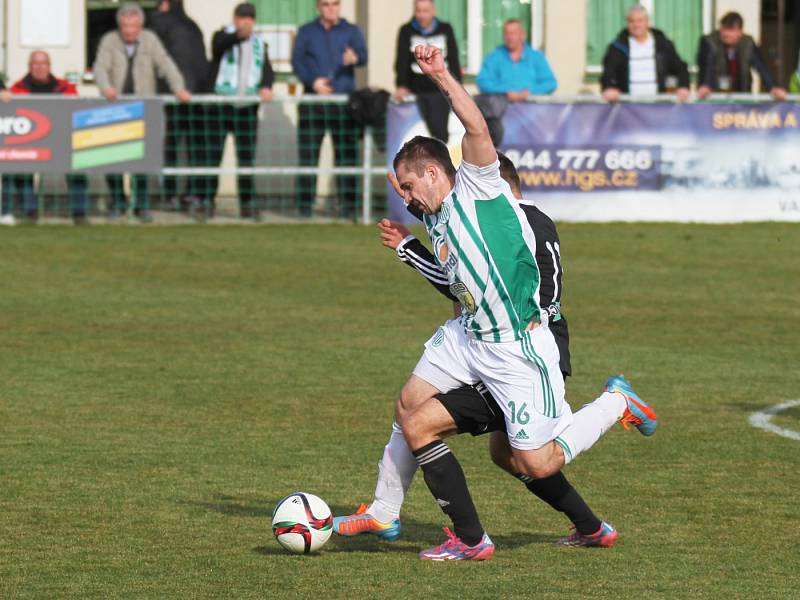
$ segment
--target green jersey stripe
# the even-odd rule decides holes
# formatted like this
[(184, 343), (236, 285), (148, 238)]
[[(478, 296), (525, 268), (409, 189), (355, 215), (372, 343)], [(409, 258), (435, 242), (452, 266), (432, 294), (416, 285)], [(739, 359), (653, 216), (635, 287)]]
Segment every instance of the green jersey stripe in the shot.
[(550, 403), (550, 399), (548, 393), (548, 386), (546, 385), (545, 374), (541, 366), (532, 355), (528, 346), (528, 341), (526, 337), (523, 337), (520, 342), (523, 353), (528, 360), (536, 366), (539, 372), (542, 389), (543, 401), (542, 413), (546, 416), (548, 416)]
[(502, 194), (493, 199), (475, 202), (475, 211), (479, 228), (486, 247), (492, 257), (495, 267), (504, 285), (504, 289), (517, 313), (520, 326), (524, 328), (532, 320), (539, 316), (538, 293), (540, 282), (540, 273), (535, 257), (535, 250), (530, 247), (525, 235), (518, 208), (516, 209), (505, 195)]
[[(493, 330), (495, 332), (494, 337), (495, 342), (500, 341), (498, 328), (496, 322), (488, 304), (482, 301), (481, 308), (486, 312)], [(482, 327), (478, 319), (473, 315), (469, 328), (477, 340), (483, 340)], [(423, 223), (428, 230), (433, 241), (433, 235), (435, 230), (433, 220), (429, 215), (423, 214)], [(450, 237), (453, 246), (458, 250), (458, 244), (450, 233), (447, 227), (443, 237)], [(479, 285), (483, 288), (483, 284), (478, 276), (475, 282), (480, 282)], [(473, 277), (477, 276), (473, 268)], [(463, 254), (463, 252), (457, 252), (457, 254)], [(468, 259), (465, 258), (468, 264)]]
[[(447, 234), (447, 238), (453, 249), (457, 254), (481, 291), (481, 296), (480, 307), (486, 314), (492, 327), (492, 335), (495, 342), (501, 342), (499, 327), (495, 316), (485, 297), (486, 284), (477, 272), (467, 255), (461, 247), (451, 229), (448, 227)], [(473, 331), (477, 328), (476, 321), (473, 319)]]
[(573, 458), (572, 453), (567, 443), (560, 436), (556, 437), (554, 441), (560, 446), (561, 446), (564, 451), (567, 455), (570, 462)]
[(530, 334), (528, 334), (528, 341), (532, 352), (539, 362), (544, 373), (548, 388), (549, 395), (551, 400), (551, 411), (549, 415), (552, 419), (556, 417), (555, 395), (549, 375), (549, 372), (546, 367), (543, 359), (536, 352), (533, 346), (532, 340), (530, 338)]
[(453, 204), (471, 239), (487, 264), (489, 272), (489, 276), (504, 306), (513, 330), (515, 334), (515, 339), (519, 339), (520, 326), (520, 322), (515, 308), (510, 298), (505, 292), (505, 287), (500, 280), (489, 255), (485, 243), (478, 233), (458, 200), (457, 194), (453, 193)]
[(543, 375), (543, 384), (547, 384), (543, 392), (547, 401), (546, 409), (544, 415), (555, 419), (556, 415), (555, 397), (548, 371), (543, 360), (535, 351), (529, 332), (526, 332), (523, 339), (527, 342), (527, 347), (529, 352), (533, 357), (535, 363), (538, 367)]

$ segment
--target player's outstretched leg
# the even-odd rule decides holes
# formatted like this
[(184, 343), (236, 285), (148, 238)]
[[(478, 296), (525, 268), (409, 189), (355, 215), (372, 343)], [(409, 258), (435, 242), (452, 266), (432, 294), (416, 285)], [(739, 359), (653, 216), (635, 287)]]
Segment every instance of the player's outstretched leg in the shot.
[(639, 397), (633, 389), (629, 381), (622, 374), (609, 377), (604, 390), (611, 393), (621, 393), (626, 399), (627, 407), (620, 421), (627, 430), (633, 424), (644, 436), (650, 436), (654, 434), (656, 430), (658, 422), (656, 414), (650, 406)]
[(391, 435), (378, 466), (379, 470), (374, 499), (369, 506), (362, 504), (354, 514), (333, 518), (333, 529), (335, 533), (346, 537), (364, 534), (373, 534), (385, 541), (395, 541), (400, 536), (401, 526), (399, 515), (404, 498), (418, 467), (416, 460), (410, 450), (399, 426), (394, 422)]
[[(401, 529), (399, 515), (405, 496), (413, 480), (417, 467), (417, 462), (411, 452), (400, 426), (396, 421), (392, 427), (392, 432), (381, 459), (373, 502), (366, 508), (359, 507), (355, 514), (334, 518), (333, 531), (339, 535), (348, 536), (371, 533), (386, 541), (394, 541), (399, 537)], [(412, 374), (402, 389), (396, 405), (396, 416), (399, 420), (439, 392), (437, 389), (426, 381)]]
[(621, 375), (609, 377), (604, 393), (594, 401), (586, 405), (575, 413), (572, 424), (554, 440), (564, 451), (565, 464), (569, 464), (576, 457), (596, 443), (600, 437), (619, 420), (626, 428), (631, 425), (636, 426), (643, 435), (653, 435), (657, 426), (657, 417), (653, 409), (634, 392), (629, 382)]
[(370, 514), (368, 506), (362, 503), (354, 514), (340, 517), (335, 517), (333, 527), (335, 532), (340, 535), (348, 537), (364, 534), (375, 534), (379, 539), (390, 542), (394, 541), (400, 536), (401, 530), (401, 526), (399, 518), (386, 522), (379, 521)]

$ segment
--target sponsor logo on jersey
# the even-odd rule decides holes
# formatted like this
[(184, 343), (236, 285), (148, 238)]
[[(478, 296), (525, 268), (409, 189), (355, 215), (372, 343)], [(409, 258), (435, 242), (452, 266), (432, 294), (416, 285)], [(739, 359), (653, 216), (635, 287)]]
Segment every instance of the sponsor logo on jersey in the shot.
[(432, 343), (433, 347), (437, 347), (441, 346), (445, 338), (445, 334), (444, 329), (440, 327), (437, 331), (433, 338)]
[(460, 282), (451, 284), (450, 289), (451, 293), (456, 297), (469, 314), (475, 315), (477, 307), (474, 297), (469, 291), (464, 284)]
[(449, 248), (445, 241), (444, 236), (436, 238), (433, 242), (435, 254), (443, 271), (449, 276), (455, 269), (458, 263), (457, 253), (449, 251)]
[(529, 440), (529, 436), (527, 434), (524, 430), (519, 430), (519, 432), (515, 435), (514, 439), (517, 440)]

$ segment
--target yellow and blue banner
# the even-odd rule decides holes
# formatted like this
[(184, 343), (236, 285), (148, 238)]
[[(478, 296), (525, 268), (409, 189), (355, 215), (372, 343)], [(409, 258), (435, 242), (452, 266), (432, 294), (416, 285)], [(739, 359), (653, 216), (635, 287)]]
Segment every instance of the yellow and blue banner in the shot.
[(22, 173), (117, 172), (158, 173), (163, 166), (164, 102), (157, 99), (151, 99), (110, 103), (103, 100), (59, 97), (47, 98), (15, 98), (8, 103), (0, 103), (0, 172)]

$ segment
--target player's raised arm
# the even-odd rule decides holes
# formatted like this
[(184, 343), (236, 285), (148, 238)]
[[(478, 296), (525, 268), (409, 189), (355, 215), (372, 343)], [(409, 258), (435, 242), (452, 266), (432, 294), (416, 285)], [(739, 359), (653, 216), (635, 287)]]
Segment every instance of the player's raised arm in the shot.
[(417, 63), (424, 74), (428, 76), (439, 88), (449, 101), (455, 113), (466, 129), (466, 133), (462, 142), (463, 159), (468, 163), (480, 167), (490, 165), (496, 162), (497, 156), (495, 148), (490, 136), (488, 127), (483, 116), (474, 101), (464, 88), (452, 75), (447, 69), (440, 49), (432, 46), (415, 46), (415, 56)]

